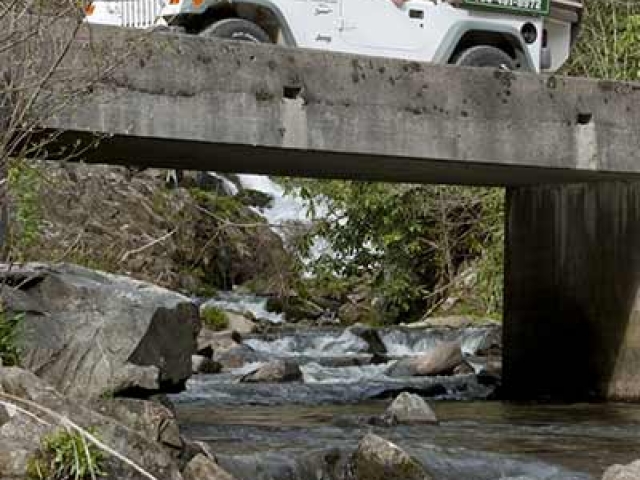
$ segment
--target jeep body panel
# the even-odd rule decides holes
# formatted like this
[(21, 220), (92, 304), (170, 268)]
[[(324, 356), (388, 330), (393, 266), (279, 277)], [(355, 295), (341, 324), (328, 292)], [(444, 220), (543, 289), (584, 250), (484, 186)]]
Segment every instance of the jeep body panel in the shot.
[[(99, 0), (95, 4), (112, 3), (150, 5), (145, 7), (148, 13), (154, 8), (153, 19), (161, 19), (165, 25), (180, 25), (191, 33), (197, 33), (231, 12), (237, 16), (259, 23), (250, 12), (266, 12), (279, 31), (278, 39), (271, 35), (274, 41), (281, 39), (286, 45), (365, 55), (391, 57), (423, 62), (450, 63), (462, 47), (474, 46), (463, 42), (471, 36), (480, 39), (477, 44), (489, 44), (505, 50), (514, 60), (517, 67), (529, 71), (556, 70), (567, 60), (581, 12), (581, 0), (549, 0), (551, 4), (549, 16), (522, 14), (489, 8), (463, 7), (460, 0), (409, 0), (400, 8), (390, 0), (175, 0), (170, 3), (165, 0)], [(524, 25), (535, 27), (536, 39), (525, 41), (522, 33)]]

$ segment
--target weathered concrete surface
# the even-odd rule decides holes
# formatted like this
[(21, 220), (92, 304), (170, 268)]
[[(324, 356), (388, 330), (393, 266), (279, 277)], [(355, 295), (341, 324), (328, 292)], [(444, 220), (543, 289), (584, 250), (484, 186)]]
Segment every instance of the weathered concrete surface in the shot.
[(186, 35), (152, 34), (95, 27), (91, 34), (81, 30), (66, 65), (76, 72), (95, 72), (96, 57), (120, 49), (119, 64), (86, 94), (84, 103), (46, 122), (49, 127), (68, 131), (67, 142), (97, 132), (109, 135), (86, 157), (92, 161), (175, 168), (399, 181), (470, 184), (513, 185), (618, 178), (640, 173), (640, 108), (640, 85), (531, 75), (483, 69), (467, 69), (410, 62), (205, 39)]
[(505, 393), (511, 398), (554, 397), (580, 398), (595, 397), (639, 401), (640, 397), (640, 247), (640, 183), (607, 182), (582, 185), (526, 187), (510, 189), (508, 195), (507, 256), (505, 275), (504, 376)]

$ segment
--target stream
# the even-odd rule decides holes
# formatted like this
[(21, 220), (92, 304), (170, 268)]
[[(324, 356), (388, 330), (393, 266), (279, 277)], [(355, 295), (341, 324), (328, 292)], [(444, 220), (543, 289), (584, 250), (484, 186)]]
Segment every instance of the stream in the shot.
[[(238, 379), (256, 366), (252, 364), (217, 375), (197, 375), (189, 382), (187, 391), (174, 398), (180, 422), (187, 437), (209, 443), (224, 468), (241, 480), (339, 480), (330, 470), (335, 458), (349, 454), (369, 430), (397, 444), (416, 457), (436, 480), (494, 480), (512, 478), (535, 480), (599, 480), (605, 468), (614, 463), (627, 463), (640, 457), (640, 443), (636, 440), (640, 427), (640, 406), (621, 404), (542, 405), (538, 404), (520, 405), (488, 400), (492, 395), (495, 385), (484, 385), (475, 373), (430, 377), (389, 377), (386, 371), (396, 360), (425, 353), (440, 342), (457, 340), (476, 371), (482, 371), (482, 360), (475, 355), (495, 333), (495, 325), (459, 329), (439, 328), (410, 329), (398, 327), (380, 330), (380, 336), (389, 355), (382, 363), (372, 364), (367, 343), (349, 328), (284, 329), (280, 332), (246, 337), (245, 344), (268, 359), (284, 358), (298, 362), (303, 373), (303, 382), (263, 384), (238, 383)], [(416, 392), (429, 400), (441, 421), (439, 425), (402, 425), (391, 427), (372, 426), (368, 419), (383, 413), (390, 400), (401, 391)]]

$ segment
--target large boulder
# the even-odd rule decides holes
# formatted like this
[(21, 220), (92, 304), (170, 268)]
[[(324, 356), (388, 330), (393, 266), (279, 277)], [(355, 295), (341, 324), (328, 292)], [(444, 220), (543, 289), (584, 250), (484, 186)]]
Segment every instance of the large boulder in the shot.
[[(109, 416), (103, 415), (63, 395), (29, 371), (16, 368), (0, 368), (0, 392), (9, 396), (20, 397), (13, 402), (20, 408), (4, 408), (10, 419), (0, 426), (0, 479), (26, 479), (27, 464), (39, 450), (45, 436), (60, 430), (63, 421), (72, 422), (83, 429), (91, 429), (94, 435), (103, 443), (158, 479), (167, 480), (181, 480), (181, 476), (176, 462), (163, 446), (156, 443), (155, 438), (149, 437), (149, 431), (159, 432), (164, 430), (157, 428), (162, 422), (155, 422), (140, 431), (136, 431), (145, 421), (135, 420), (130, 427)], [(107, 478), (123, 480), (141, 480), (149, 478), (112, 455), (106, 455), (104, 468)], [(168, 414), (164, 412), (159, 415), (150, 415), (162, 419)], [(171, 439), (174, 435), (167, 435), (163, 438)]]
[(636, 480), (640, 479), (640, 459), (628, 465), (614, 465), (608, 468), (605, 472), (602, 480)]
[(414, 459), (398, 446), (376, 435), (369, 433), (360, 442), (353, 458), (353, 468), (355, 480), (432, 480), (421, 465)]
[(210, 458), (202, 454), (198, 454), (189, 462), (183, 472), (183, 480), (235, 480), (234, 477), (227, 472)]
[(438, 421), (435, 413), (423, 398), (417, 395), (406, 392), (403, 392), (395, 399), (387, 409), (385, 413), (385, 417), (392, 419), (394, 423), (413, 424), (418, 423), (433, 424), (437, 424)]
[(293, 362), (282, 360), (275, 360), (259, 366), (256, 370), (242, 377), (241, 381), (247, 383), (280, 383), (301, 381), (303, 376), (299, 366)]
[(411, 358), (400, 360), (390, 368), (388, 374), (393, 377), (418, 376), (430, 376), (451, 374), (457, 366), (464, 362), (460, 342), (442, 342), (430, 351), (423, 355)]
[(3, 269), (0, 273), (0, 280), (13, 287), (3, 289), (3, 300), (8, 310), (24, 315), (18, 333), (18, 342), (21, 349), (20, 364), (55, 386), (62, 393), (89, 398), (126, 391), (147, 394), (161, 391), (172, 392), (180, 391), (191, 374), (191, 355), (196, 351), (196, 338), (200, 325), (197, 309), (187, 297), (147, 283), (66, 264), (52, 266), (29, 264), (19, 268)]

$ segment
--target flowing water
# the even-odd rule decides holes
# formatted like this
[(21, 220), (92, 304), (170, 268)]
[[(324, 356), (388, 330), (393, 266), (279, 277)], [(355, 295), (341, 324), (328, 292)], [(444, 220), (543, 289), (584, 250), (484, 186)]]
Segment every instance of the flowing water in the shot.
[[(391, 377), (386, 373), (396, 359), (425, 353), (442, 341), (459, 340), (466, 355), (472, 358), (494, 337), (498, 327), (487, 325), (456, 330), (445, 328), (416, 329), (398, 328), (380, 330), (380, 337), (389, 355), (382, 363), (372, 364), (368, 343), (350, 329), (331, 328), (298, 330), (283, 328), (281, 332), (252, 336), (244, 342), (267, 359), (284, 358), (301, 364), (304, 382), (273, 384), (245, 384), (237, 380), (256, 366), (250, 365), (218, 375), (200, 375), (191, 379), (187, 391), (175, 398), (179, 417), (187, 436), (210, 443), (223, 466), (240, 480), (339, 480), (330, 470), (337, 458), (346, 457), (369, 430), (400, 445), (422, 462), (436, 480), (494, 480), (512, 478), (535, 480), (599, 480), (605, 468), (614, 463), (627, 463), (640, 457), (640, 406), (605, 404), (553, 406), (535, 404), (519, 405), (486, 400), (493, 393), (493, 385), (483, 384), (475, 374), (433, 377)], [(438, 426), (406, 425), (390, 427), (372, 426), (370, 419), (383, 413), (390, 399), (402, 391), (416, 392), (430, 400), (440, 420)]]
[(268, 312), (266, 306), (268, 299), (246, 294), (238, 294), (231, 292), (220, 292), (217, 296), (204, 303), (204, 306), (214, 306), (225, 311), (235, 312), (241, 314), (248, 314), (254, 318), (264, 320), (276, 324), (284, 322), (284, 316), (281, 314)]
[[(627, 463), (640, 457), (640, 407), (628, 405), (575, 405), (567, 406), (515, 405), (496, 402), (434, 402), (433, 406), (440, 420), (438, 426), (400, 426), (388, 428), (375, 428), (358, 422), (361, 416), (380, 414), (387, 404), (379, 401), (352, 405), (294, 406), (288, 405), (272, 407), (245, 406), (241, 408), (186, 405), (180, 405), (179, 414), (189, 436), (209, 442), (228, 469), (240, 479), (317, 479), (308, 475), (310, 452), (322, 452), (332, 448), (351, 450), (369, 429), (398, 444), (417, 457), (438, 480), (489, 480), (522, 476), (532, 479), (549, 480), (576, 480), (599, 479), (606, 467), (614, 463)], [(262, 474), (257, 474), (260, 464), (265, 468)]]

